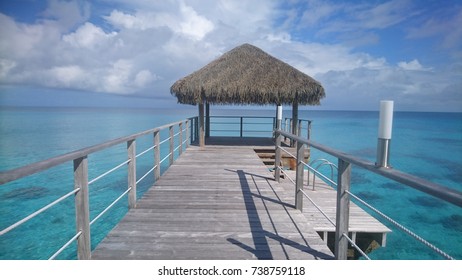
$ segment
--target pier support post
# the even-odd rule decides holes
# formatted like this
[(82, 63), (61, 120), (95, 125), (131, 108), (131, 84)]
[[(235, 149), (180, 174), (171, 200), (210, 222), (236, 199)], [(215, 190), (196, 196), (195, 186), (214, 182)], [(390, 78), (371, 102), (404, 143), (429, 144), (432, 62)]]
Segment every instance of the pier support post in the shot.
[(128, 160), (129, 158), (128, 167), (128, 186), (130, 189), (128, 193), (128, 199), (129, 209), (135, 208), (136, 206), (136, 141), (135, 139), (127, 141)]
[(303, 181), (304, 163), (303, 165), (304, 157), (304, 144), (298, 141), (296, 142), (297, 150), (297, 155), (296, 180), (295, 201), (295, 208), (301, 211), (303, 211), (303, 192), (302, 194), (303, 186)]
[(74, 166), (74, 189), (79, 189), (75, 195), (76, 224), (76, 231), (81, 233), (77, 240), (77, 251), (78, 259), (83, 260), (87, 260), (91, 259), (91, 245), (90, 230), (89, 207), (88, 178), (88, 160), (86, 156), (73, 160)]
[(351, 171), (351, 164), (339, 158), (338, 163), (338, 175), (337, 196), (336, 219), (335, 246), (335, 258), (338, 260), (347, 260), (348, 241), (344, 235), (348, 235), (349, 221), (350, 197), (347, 191), (351, 190), (350, 189)]

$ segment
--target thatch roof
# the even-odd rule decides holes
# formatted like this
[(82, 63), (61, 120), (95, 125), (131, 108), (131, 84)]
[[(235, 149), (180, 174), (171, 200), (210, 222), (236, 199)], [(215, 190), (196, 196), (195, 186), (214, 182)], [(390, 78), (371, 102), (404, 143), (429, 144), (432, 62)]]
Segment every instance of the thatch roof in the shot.
[(211, 104), (292, 104), (295, 100), (301, 105), (319, 105), (321, 98), (325, 97), (325, 93), (321, 84), (307, 75), (256, 47), (249, 44), (244, 44), (229, 51), (200, 69), (174, 83), (171, 88), (171, 93), (177, 97), (179, 103), (194, 105), (205, 101)]

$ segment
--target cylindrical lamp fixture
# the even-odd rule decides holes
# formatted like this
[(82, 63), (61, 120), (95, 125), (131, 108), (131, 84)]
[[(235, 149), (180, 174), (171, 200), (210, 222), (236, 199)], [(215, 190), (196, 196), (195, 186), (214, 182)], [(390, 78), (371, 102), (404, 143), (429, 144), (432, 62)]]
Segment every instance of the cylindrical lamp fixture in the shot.
[(381, 167), (390, 168), (389, 162), (390, 146), (392, 132), (393, 112), (393, 105), (394, 105), (393, 101), (385, 100), (387, 101), (381, 101), (380, 104), (379, 127), (378, 134), (377, 157), (376, 166)]

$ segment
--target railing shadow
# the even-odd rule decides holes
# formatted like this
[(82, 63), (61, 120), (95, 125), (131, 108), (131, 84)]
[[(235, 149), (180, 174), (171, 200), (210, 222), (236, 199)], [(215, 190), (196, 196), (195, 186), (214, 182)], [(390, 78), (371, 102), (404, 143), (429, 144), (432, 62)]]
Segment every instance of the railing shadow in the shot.
[[(332, 259), (332, 256), (318, 251), (311, 247), (289, 212), (287, 208), (294, 208), (294, 205), (282, 201), (273, 188), (268, 180), (272, 179), (259, 175), (245, 172), (242, 170), (227, 170), (236, 173), (239, 177), (249, 223), (254, 247), (251, 245), (243, 243), (233, 238), (228, 238), (227, 241), (253, 254), (258, 259), (273, 259), (273, 254), (270, 246), (268, 242), (268, 238), (277, 241), (281, 247), (286, 259), (290, 259), (290, 255), (287, 251), (285, 246), (289, 246), (296, 249), (311, 255), (316, 259)], [(303, 241), (302, 243), (281, 236), (278, 232), (275, 224), (267, 205), (269, 203), (275, 203), (281, 205)], [(273, 232), (264, 229), (254, 198), (258, 198), (262, 200), (266, 214), (268, 215)], [(267, 197), (262, 195), (254, 178), (263, 178), (267, 182), (277, 199)], [(257, 189), (258, 193), (252, 192), (248, 181), (246, 175), (250, 175)]]

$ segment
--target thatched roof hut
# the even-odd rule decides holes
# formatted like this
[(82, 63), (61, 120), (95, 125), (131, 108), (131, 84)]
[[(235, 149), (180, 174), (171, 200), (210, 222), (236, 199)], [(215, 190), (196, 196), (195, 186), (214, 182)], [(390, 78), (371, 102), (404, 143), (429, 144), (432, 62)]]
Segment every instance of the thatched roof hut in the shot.
[(321, 98), (325, 97), (325, 93), (321, 84), (309, 76), (280, 60), (249, 44), (244, 44), (229, 51), (200, 69), (174, 83), (171, 88), (171, 93), (177, 97), (179, 103), (196, 105), (204, 102), (212, 104), (256, 104), (260, 105), (271, 104), (281, 105), (297, 103), (301, 105), (319, 105)]
[(293, 132), (297, 132), (298, 105), (320, 105), (320, 99), (325, 97), (324, 89), (321, 84), (309, 76), (280, 60), (249, 44), (245, 44), (235, 48), (198, 70), (174, 83), (171, 87), (171, 94), (177, 97), (179, 103), (195, 105), (199, 103), (200, 131), (200, 146), (205, 144), (203, 135), (204, 127), (203, 119), (204, 113), (204, 104), (255, 104), (260, 105), (273, 104), (278, 105), (293, 104)]

